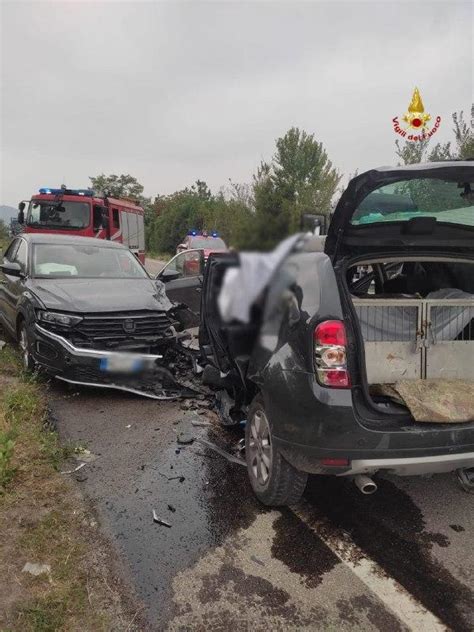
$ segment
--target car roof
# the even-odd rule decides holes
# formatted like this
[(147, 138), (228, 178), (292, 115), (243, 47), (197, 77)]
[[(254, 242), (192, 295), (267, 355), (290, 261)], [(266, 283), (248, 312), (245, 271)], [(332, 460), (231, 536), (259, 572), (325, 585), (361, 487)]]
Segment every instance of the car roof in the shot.
[(35, 244), (79, 245), (88, 246), (93, 246), (107, 248), (115, 248), (128, 249), (123, 244), (107, 240), (87, 237), (45, 233), (22, 233), (16, 236), (19, 237), (23, 237), (28, 243)]
[(451, 160), (449, 161), (429, 162), (392, 166), (382, 166), (374, 169), (371, 171), (381, 172), (414, 171), (421, 171), (429, 169), (438, 169), (436, 168), (444, 169), (448, 167), (474, 167), (474, 162), (471, 160)]

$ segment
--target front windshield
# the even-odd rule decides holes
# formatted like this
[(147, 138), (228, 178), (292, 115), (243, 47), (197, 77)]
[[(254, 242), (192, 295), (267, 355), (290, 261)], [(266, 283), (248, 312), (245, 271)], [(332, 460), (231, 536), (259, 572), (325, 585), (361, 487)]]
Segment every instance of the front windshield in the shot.
[(85, 202), (75, 202), (65, 201), (53, 202), (41, 200), (33, 200), (30, 202), (27, 219), (27, 225), (34, 227), (44, 227), (62, 229), (82, 229), (88, 227), (90, 223), (91, 208), (89, 203)]
[(32, 276), (38, 278), (60, 278), (64, 277), (85, 278), (115, 278), (119, 279), (138, 278), (148, 278), (147, 274), (133, 254), (127, 249), (85, 245), (43, 244), (35, 244), (33, 251)]
[(194, 249), (202, 249), (223, 250), (227, 248), (223, 240), (217, 237), (193, 237), (190, 241), (190, 247)]
[(473, 183), (448, 181), (439, 179), (421, 178), (405, 180), (383, 186), (370, 193), (359, 205), (352, 217), (351, 224), (356, 225), (405, 221), (418, 217), (434, 217), (437, 221), (474, 227), (474, 193), (472, 189)]

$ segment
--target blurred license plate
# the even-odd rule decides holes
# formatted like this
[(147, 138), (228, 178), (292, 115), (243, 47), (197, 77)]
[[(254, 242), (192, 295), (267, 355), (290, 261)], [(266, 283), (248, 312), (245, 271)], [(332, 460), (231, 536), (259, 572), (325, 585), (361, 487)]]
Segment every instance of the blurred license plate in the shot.
[(117, 354), (117, 355), (101, 358), (100, 363), (100, 370), (105, 372), (126, 373), (136, 373), (142, 371), (144, 367), (144, 363), (143, 359), (135, 357), (136, 356), (125, 354)]

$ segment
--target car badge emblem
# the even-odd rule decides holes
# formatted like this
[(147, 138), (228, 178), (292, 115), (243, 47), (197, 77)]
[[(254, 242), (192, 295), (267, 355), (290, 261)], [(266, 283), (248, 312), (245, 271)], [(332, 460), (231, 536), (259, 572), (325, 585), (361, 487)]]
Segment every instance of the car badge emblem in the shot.
[[(402, 117), (402, 122), (396, 117), (392, 119), (394, 131), (408, 141), (423, 141), (428, 140), (431, 136), (437, 132), (441, 122), (441, 116), (436, 116), (434, 124), (430, 129), (427, 122), (431, 121), (431, 115), (425, 111), (424, 105), (419, 90), (415, 87), (408, 110)], [(417, 135), (410, 132), (415, 131), (419, 132)]]
[(134, 321), (130, 319), (128, 319), (123, 322), (123, 328), (126, 333), (132, 333), (136, 330), (136, 325)]

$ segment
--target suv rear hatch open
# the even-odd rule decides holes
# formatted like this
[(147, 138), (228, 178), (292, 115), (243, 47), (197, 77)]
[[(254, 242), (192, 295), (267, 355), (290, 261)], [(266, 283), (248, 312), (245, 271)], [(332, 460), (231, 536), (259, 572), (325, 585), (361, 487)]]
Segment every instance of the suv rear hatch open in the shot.
[(369, 171), (352, 180), (336, 208), (325, 245), (325, 251), (333, 260), (357, 341), (359, 367), (370, 403), (382, 409), (387, 399), (407, 405), (416, 421), (435, 422), (474, 421), (474, 258), (474, 164), (469, 162), (449, 162)]

